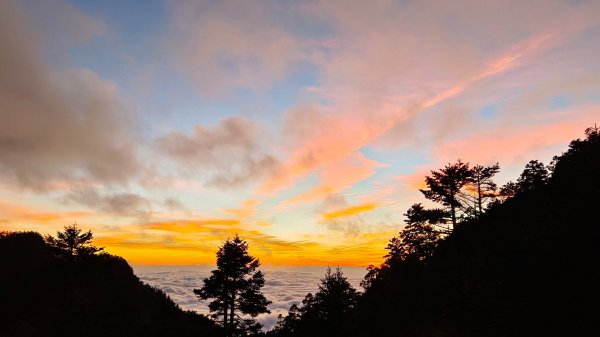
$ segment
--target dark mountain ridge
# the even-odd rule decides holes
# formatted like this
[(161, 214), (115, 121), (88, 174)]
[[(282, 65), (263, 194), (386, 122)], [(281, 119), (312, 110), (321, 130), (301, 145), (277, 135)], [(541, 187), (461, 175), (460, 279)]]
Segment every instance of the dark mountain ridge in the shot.
[(124, 259), (105, 253), (80, 257), (76, 259), (65, 259), (56, 255), (40, 234), (32, 232), (15, 232), (0, 234), (0, 336), (14, 337), (21, 336), (170, 336), (216, 336), (216, 329), (210, 320), (194, 313), (181, 310), (165, 293), (142, 282), (135, 276), (132, 269)]

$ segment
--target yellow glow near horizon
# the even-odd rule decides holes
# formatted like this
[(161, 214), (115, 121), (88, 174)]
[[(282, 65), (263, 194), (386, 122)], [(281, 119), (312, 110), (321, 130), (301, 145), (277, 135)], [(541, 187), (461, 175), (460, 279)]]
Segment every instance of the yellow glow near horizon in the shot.
[[(248, 242), (250, 253), (260, 259), (263, 264), (272, 265), (316, 265), (365, 266), (372, 264), (379, 265), (383, 260), (385, 243), (395, 234), (394, 230), (357, 235), (345, 239), (339, 240), (334, 244), (327, 242), (306, 241), (288, 242), (268, 236), (256, 231), (241, 231), (238, 227), (227, 230), (218, 235), (214, 235), (215, 228), (204, 231), (191, 232), (192, 224), (179, 226), (175, 225), (171, 227), (181, 231), (173, 235), (166, 235), (161, 232), (153, 233), (147, 232), (144, 237), (137, 234), (125, 233), (97, 238), (93, 244), (105, 247), (107, 252), (124, 257), (130, 264), (166, 265), (214, 264), (216, 253), (223, 240), (236, 234)], [(151, 227), (164, 229), (169, 227), (162, 224)]]

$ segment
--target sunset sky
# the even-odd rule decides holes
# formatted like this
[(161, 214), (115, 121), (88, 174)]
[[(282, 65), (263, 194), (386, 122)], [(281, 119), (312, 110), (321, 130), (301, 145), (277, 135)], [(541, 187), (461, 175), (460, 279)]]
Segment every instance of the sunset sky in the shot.
[(403, 213), (412, 203), (425, 201), (419, 191), (425, 174), (459, 158), (472, 164), (500, 163), (499, 185), (516, 177), (531, 158), (548, 162), (589, 126), (600, 122), (600, 1), (378, 1), (121, 1), (1, 1), (0, 6), (0, 229), (53, 233), (72, 222), (95, 232), (95, 243), (135, 264), (184, 264), (213, 263), (219, 242), (237, 233), (250, 243), (250, 251), (268, 265), (365, 265), (381, 262), (386, 243), (403, 226)]

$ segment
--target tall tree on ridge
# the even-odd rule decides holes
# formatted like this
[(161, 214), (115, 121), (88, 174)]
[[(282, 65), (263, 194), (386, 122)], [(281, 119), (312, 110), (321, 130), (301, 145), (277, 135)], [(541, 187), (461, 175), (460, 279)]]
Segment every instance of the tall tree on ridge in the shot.
[(82, 229), (77, 226), (77, 224), (72, 224), (74, 225), (65, 226), (63, 231), (58, 231), (56, 237), (52, 237), (51, 235), (47, 235), (45, 238), (46, 243), (53, 248), (58, 255), (69, 258), (81, 257), (95, 254), (102, 251), (105, 248), (91, 245), (93, 235), (91, 231), (85, 232), (82, 233)]
[(475, 213), (478, 218), (483, 214), (483, 207), (488, 201), (496, 197), (497, 185), (492, 179), (493, 176), (499, 172), (500, 168), (498, 163), (490, 166), (475, 165), (471, 170), (471, 175), (469, 183), (471, 186), (476, 198), (476, 206)]
[(472, 173), (468, 163), (464, 163), (459, 159), (456, 163), (447, 165), (439, 171), (431, 171), (431, 176), (426, 176), (425, 181), (428, 189), (419, 189), (427, 199), (440, 203), (449, 209), (453, 228), (457, 226), (457, 211), (461, 209), (464, 205), (460, 201), (459, 196), (463, 187), (470, 182)]
[[(211, 316), (215, 320), (222, 316), (222, 324), (228, 337), (245, 335), (258, 332), (262, 326), (253, 318), (262, 313), (270, 313), (267, 307), (271, 302), (267, 300), (261, 292), (261, 289), (264, 285), (264, 275), (257, 269), (260, 265), (259, 260), (249, 255), (247, 242), (241, 239), (237, 235), (232, 239), (227, 239), (219, 249), (217, 253), (217, 269), (212, 271), (209, 278), (204, 279), (204, 284), (202, 288), (193, 290), (200, 300), (213, 299), (209, 305)], [(241, 317), (237, 312), (247, 315), (246, 318)]]

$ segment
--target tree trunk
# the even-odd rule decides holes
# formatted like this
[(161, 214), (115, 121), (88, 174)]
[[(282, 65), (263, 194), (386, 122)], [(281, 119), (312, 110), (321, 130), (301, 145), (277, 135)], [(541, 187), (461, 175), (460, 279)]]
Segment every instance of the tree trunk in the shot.
[(227, 311), (228, 305), (225, 305), (224, 311), (223, 326), (227, 334), (228, 328), (228, 309)]
[(456, 206), (452, 205), (451, 206), (451, 215), (452, 217), (453, 231), (456, 227), (456, 221), (457, 223), (456, 216)]
[(235, 300), (235, 292), (234, 292), (231, 297), (230, 310), (230, 324), (229, 335), (227, 336), (233, 336), (234, 322), (234, 318)]
[(482, 197), (481, 186), (481, 182), (479, 181), (477, 182), (478, 192), (478, 209), (479, 207), (478, 217), (481, 217), (482, 213)]

